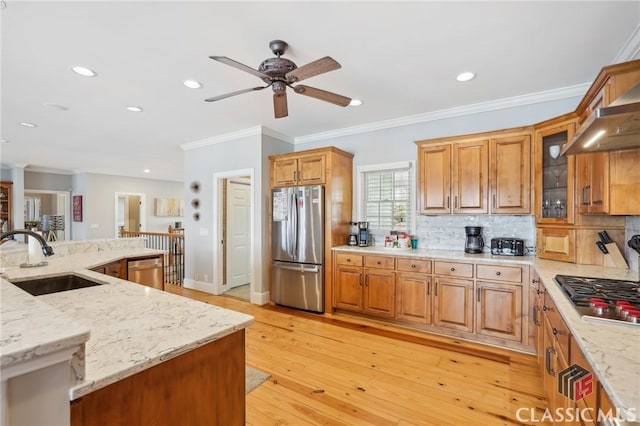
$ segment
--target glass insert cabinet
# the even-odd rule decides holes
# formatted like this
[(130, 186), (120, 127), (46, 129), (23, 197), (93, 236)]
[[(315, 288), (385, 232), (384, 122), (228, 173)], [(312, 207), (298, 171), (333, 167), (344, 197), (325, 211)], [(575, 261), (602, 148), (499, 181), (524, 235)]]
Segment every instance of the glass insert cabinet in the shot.
[(567, 123), (548, 128), (540, 129), (536, 132), (536, 204), (536, 210), (535, 214), (537, 223), (562, 224), (569, 224), (574, 222), (574, 184), (575, 156), (560, 156), (561, 147), (573, 138), (574, 130), (574, 122)]

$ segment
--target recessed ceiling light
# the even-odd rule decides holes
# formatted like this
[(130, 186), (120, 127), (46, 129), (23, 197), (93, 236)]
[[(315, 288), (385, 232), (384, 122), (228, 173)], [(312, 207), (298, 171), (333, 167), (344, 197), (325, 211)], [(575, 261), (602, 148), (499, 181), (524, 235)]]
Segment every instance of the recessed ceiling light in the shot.
[(81, 66), (75, 66), (71, 68), (74, 72), (80, 75), (88, 77), (92, 77), (96, 76), (96, 72), (88, 68)]
[(22, 126), (32, 128), (37, 127), (37, 124), (32, 123), (28, 122), (20, 122), (19, 124)]
[(461, 72), (456, 78), (456, 80), (460, 82), (464, 82), (472, 80), (474, 77), (475, 79), (475, 74), (472, 72)]
[(70, 109), (66, 106), (52, 103), (44, 103), (43, 106), (61, 111), (66, 111)]
[(358, 106), (362, 105), (362, 101), (358, 99), (351, 99), (349, 106)]
[(146, 173), (150, 173), (150, 169), (144, 169), (143, 172)]
[(136, 106), (128, 106), (125, 108), (129, 111), (134, 112), (142, 112), (143, 110), (143, 108)]
[(182, 83), (187, 87), (193, 89), (198, 89), (203, 87), (203, 86), (200, 82), (193, 80), (187, 80)]

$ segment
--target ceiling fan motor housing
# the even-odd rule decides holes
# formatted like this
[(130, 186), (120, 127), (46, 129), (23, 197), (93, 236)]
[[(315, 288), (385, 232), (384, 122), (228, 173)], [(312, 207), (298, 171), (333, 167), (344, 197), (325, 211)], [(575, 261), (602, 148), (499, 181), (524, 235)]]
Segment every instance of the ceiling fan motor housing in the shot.
[(261, 72), (269, 76), (270, 79), (263, 78), (262, 80), (268, 83), (275, 79), (280, 79), (285, 82), (285, 75), (289, 72), (297, 68), (295, 63), (287, 59), (277, 57), (267, 59), (261, 63), (258, 69)]

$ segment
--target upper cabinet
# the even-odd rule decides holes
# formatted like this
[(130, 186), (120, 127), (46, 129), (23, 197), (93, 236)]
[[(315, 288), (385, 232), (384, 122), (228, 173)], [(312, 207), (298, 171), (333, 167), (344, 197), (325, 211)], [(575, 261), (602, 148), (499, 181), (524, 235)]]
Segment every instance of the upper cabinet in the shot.
[(0, 232), (5, 232), (13, 229), (12, 224), (12, 182), (0, 182)]
[(518, 134), (513, 136), (490, 139), (490, 159), (489, 163), (490, 185), (490, 213), (518, 214), (531, 214), (531, 134)]
[(529, 128), (519, 128), (497, 132), (485, 133), (430, 140), (418, 141), (418, 191), (419, 209), (421, 214), (476, 214), (480, 213), (513, 214), (530, 214), (531, 210), (531, 133)]
[(575, 119), (569, 117), (565, 120), (554, 121), (536, 128), (535, 135), (534, 159), (535, 165), (535, 210), (536, 224), (569, 224), (574, 222), (574, 190), (575, 156), (560, 156), (561, 146), (573, 138), (575, 126)]
[(295, 186), (325, 184), (325, 172), (326, 154), (299, 154), (292, 157), (288, 156), (284, 158), (273, 160), (271, 171), (271, 187)]

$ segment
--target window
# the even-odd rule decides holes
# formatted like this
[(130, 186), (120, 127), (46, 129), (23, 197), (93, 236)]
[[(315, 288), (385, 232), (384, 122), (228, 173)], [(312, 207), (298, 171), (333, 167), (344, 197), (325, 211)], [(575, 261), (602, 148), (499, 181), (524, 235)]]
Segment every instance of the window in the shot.
[(414, 175), (411, 161), (403, 163), (395, 163), (373, 166), (362, 166), (358, 168), (360, 182), (360, 220), (369, 222), (369, 228), (373, 231), (402, 231), (410, 233), (413, 228), (414, 213), (415, 207), (414, 198)]

